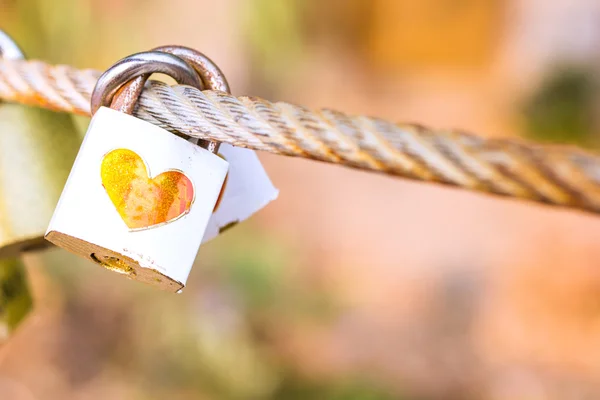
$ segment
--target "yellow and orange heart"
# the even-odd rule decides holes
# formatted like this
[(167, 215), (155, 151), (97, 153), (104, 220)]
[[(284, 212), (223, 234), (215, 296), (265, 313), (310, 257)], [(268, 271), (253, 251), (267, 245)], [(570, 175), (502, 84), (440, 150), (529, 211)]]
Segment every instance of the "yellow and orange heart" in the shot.
[(101, 169), (102, 184), (120, 216), (128, 227), (133, 230), (144, 229), (172, 221), (184, 215), (189, 211), (194, 199), (194, 189), (191, 181), (183, 172), (171, 170), (164, 172), (151, 179), (144, 160), (134, 151), (127, 149), (116, 149), (106, 154), (102, 160)]

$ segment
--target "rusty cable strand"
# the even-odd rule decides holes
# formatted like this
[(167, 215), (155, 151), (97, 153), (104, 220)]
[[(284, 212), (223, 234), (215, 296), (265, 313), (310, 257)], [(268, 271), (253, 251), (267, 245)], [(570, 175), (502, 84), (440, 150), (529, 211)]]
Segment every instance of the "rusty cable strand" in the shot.
[[(571, 146), (538, 145), (514, 139), (486, 139), (458, 131), (436, 130), (417, 125), (399, 124), (368, 116), (353, 116), (327, 109), (313, 111), (303, 107), (281, 102), (274, 103), (255, 97), (236, 97), (219, 91), (203, 91), (184, 85), (169, 86), (152, 80), (144, 89), (134, 113), (138, 117), (175, 133), (283, 155), (301, 157), (423, 181), (448, 184), (462, 188), (595, 212), (600, 212), (600, 157)], [(0, 99), (84, 115), (90, 115), (90, 96), (100, 72), (95, 70), (82, 70), (62, 65), (53, 66), (39, 61), (20, 61), (0, 60)]]

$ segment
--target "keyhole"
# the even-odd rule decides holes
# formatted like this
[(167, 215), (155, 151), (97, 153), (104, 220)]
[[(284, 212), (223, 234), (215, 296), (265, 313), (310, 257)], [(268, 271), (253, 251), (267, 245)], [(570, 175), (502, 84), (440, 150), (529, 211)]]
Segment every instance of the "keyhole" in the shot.
[(101, 255), (99, 259), (94, 252), (89, 256), (92, 260), (107, 269), (118, 273), (130, 276), (135, 276), (136, 274), (135, 270), (124, 261), (116, 257), (108, 256), (102, 256)]

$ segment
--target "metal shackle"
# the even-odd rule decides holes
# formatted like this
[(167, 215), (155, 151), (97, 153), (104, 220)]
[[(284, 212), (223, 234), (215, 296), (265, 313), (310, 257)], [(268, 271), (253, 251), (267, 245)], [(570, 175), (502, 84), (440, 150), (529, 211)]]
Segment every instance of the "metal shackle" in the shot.
[[(181, 58), (191, 65), (198, 74), (204, 86), (204, 90), (220, 91), (230, 93), (230, 88), (225, 76), (218, 66), (208, 57), (202, 53), (194, 49), (183, 46), (173, 45), (157, 47), (153, 50), (172, 54)], [(216, 154), (218, 153), (220, 142), (202, 139), (198, 139), (198, 145)]]
[[(120, 60), (103, 73), (98, 80), (93, 91), (91, 98), (91, 108), (92, 116), (102, 106), (110, 106), (113, 99), (122, 87), (131, 81), (136, 79), (140, 80), (154, 73), (163, 73), (175, 79), (178, 83), (192, 86), (202, 88), (202, 83), (197, 73), (185, 62), (180, 58), (166, 53), (155, 51), (149, 51), (134, 54)], [(133, 99), (133, 102), (137, 101), (137, 97)]]

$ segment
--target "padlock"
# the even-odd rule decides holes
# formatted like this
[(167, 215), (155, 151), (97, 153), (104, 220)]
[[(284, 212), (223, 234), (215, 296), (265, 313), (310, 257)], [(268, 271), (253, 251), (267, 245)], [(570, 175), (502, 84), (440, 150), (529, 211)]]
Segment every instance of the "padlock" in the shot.
[[(0, 258), (16, 256), (19, 252), (40, 248), (48, 244), (43, 237), (78, 150), (80, 141), (73, 122), (70, 116), (42, 109), (9, 103), (0, 103)], [(4, 58), (15, 59), (24, 57), (14, 42), (4, 33), (0, 31), (0, 53)]]
[[(274, 187), (254, 151), (225, 144), (220, 145), (216, 142), (212, 142), (200, 139), (189, 139), (192, 141), (216, 153), (229, 162), (229, 170), (224, 184), (203, 239), (203, 244), (249, 217), (278, 197), (278, 190)], [(224, 74), (210, 58), (197, 50), (181, 46), (162, 46), (153, 50), (165, 52), (178, 56), (189, 63), (198, 73), (206, 90), (218, 91), (230, 93), (230, 87)]]
[(121, 90), (124, 84), (140, 76), (157, 72), (169, 75), (178, 82), (202, 88), (202, 83), (196, 72), (179, 57), (161, 52), (146, 52), (136, 54), (119, 61), (99, 78), (92, 97), (92, 111), (102, 105), (94, 115), (47, 231), (46, 238), (55, 244), (130, 278), (176, 292), (184, 287), (226, 175), (229, 164), (213, 153), (157, 126), (105, 106), (111, 104), (120, 104), (119, 109), (131, 111), (137, 98), (127, 91)]
[(15, 258), (0, 260), (0, 343), (8, 339), (10, 335), (29, 313), (32, 308), (32, 298), (30, 294), (25, 268), (19, 259)]

